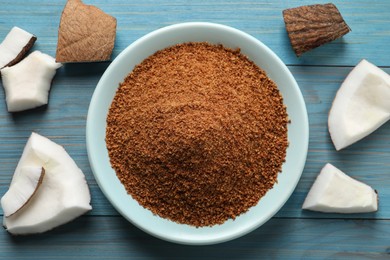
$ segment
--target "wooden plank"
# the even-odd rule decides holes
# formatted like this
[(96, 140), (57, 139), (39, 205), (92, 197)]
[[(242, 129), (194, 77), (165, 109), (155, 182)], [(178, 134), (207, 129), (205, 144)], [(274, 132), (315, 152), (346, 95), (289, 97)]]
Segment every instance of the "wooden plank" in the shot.
[(144, 259), (238, 259), (386, 259), (390, 258), (390, 246), (389, 242), (390, 228), (390, 220), (374, 220), (292, 219), (273, 219), (248, 235), (229, 242), (210, 246), (185, 246), (162, 241), (143, 232), (119, 217), (82, 217), (74, 221), (47, 233), (42, 235), (12, 237), (5, 232), (0, 232), (0, 259)]
[[(339, 9), (352, 31), (341, 39), (333, 42), (297, 58), (292, 50), (285, 28), (282, 15), (284, 9), (313, 3), (309, 1), (257, 1), (253, 0), (245, 1), (230, 0), (190, 1), (177, 0), (171, 1), (120, 1), (88, 0), (84, 3), (95, 5), (117, 18), (118, 22), (117, 38), (113, 57), (135, 40), (147, 33), (164, 26), (183, 22), (198, 21), (216, 22), (235, 27), (252, 35), (263, 42), (271, 48), (289, 65), (329, 65), (352, 66), (358, 63), (360, 59), (365, 58), (380, 66), (389, 66), (388, 42), (390, 42), (389, 17), (390, 2), (381, 0), (365, 1), (346, 1), (338, 0), (332, 1)], [(39, 38), (34, 49), (39, 49), (51, 55), (55, 55), (58, 25), (65, 1), (34, 0), (27, 3), (20, 1), (2, 1), (0, 31), (0, 38), (4, 37), (13, 25), (17, 25), (36, 34)], [(320, 0), (314, 3), (328, 3), (328, 0)]]

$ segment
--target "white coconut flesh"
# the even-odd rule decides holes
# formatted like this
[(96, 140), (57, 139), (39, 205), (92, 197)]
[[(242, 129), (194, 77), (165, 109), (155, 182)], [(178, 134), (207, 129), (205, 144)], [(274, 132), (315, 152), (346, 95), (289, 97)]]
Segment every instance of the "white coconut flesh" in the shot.
[(324, 166), (311, 188), (306, 198), (302, 207), (304, 209), (323, 212), (334, 213), (364, 213), (377, 211), (378, 207), (378, 197), (376, 191), (366, 184), (356, 180), (347, 175), (329, 163)]
[(8, 217), (12, 215), (22, 208), (32, 197), (42, 182), (43, 177), (45, 172), (43, 167), (36, 166), (26, 166), (21, 168), (13, 178), (14, 180), (8, 191), (7, 191), (1, 199), (1, 204), (5, 217)]
[(336, 95), (329, 113), (328, 124), (330, 134), (336, 150), (342, 149), (360, 140), (373, 132), (390, 119), (390, 76), (381, 69), (365, 60), (362, 60), (349, 74), (341, 86)]
[(41, 233), (68, 222), (92, 209), (90, 202), (91, 199), (89, 189), (84, 175), (73, 160), (64, 149), (63, 147), (36, 133), (32, 133), (25, 147), (20, 160), (16, 168), (15, 173), (10, 186), (14, 185), (18, 178), (16, 178), (24, 167), (44, 167), (45, 171), (45, 175), (40, 186), (24, 207), (14, 214), (8, 217), (3, 217), (3, 225), (11, 234), (22, 234)]
[(61, 65), (60, 63), (56, 63), (54, 58), (39, 51), (35, 51), (28, 56), (16, 65), (10, 67), (6, 67), (1, 70), (3, 85), (5, 90), (7, 107), (9, 112), (16, 112), (34, 108), (47, 104), (48, 102), (49, 91), (51, 87), (51, 83), (56, 71)]
[(0, 45), (0, 69), (6, 66), (11, 63), (16, 59), (21, 58), (22, 55), (27, 52), (27, 48), (35, 41), (36, 37), (32, 34), (18, 27), (13, 27)]

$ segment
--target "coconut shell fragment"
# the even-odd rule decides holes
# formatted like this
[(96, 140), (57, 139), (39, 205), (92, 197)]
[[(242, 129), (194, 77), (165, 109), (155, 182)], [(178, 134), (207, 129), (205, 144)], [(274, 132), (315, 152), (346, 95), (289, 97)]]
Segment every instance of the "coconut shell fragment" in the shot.
[(110, 59), (114, 45), (116, 33), (116, 27), (117, 23), (115, 18), (105, 13), (97, 7), (90, 5), (86, 5), (80, 0), (68, 0), (61, 17), (58, 35), (58, 42), (56, 54), (56, 61), (61, 63), (80, 62), (92, 62), (105, 61)]
[(34, 44), (37, 39), (36, 36), (20, 28), (15, 26), (10, 31), (5, 38), (0, 44), (0, 69), (8, 66), (12, 66), (21, 61), (30, 49)]
[(43, 167), (31, 166), (25, 166), (20, 169), (20, 171), (15, 174), (13, 178), (13, 183), (8, 190), (1, 199), (1, 207), (3, 208), (4, 216), (9, 217), (13, 215), (23, 208), (31, 199), (37, 191), (41, 185), (45, 174), (45, 170)]
[(318, 4), (298, 7), (284, 10), (283, 13), (284, 20), (291, 44), (297, 56), (303, 55), (303, 53), (339, 38), (348, 33), (351, 30), (342, 17), (339, 11), (335, 5), (331, 3), (326, 4)]

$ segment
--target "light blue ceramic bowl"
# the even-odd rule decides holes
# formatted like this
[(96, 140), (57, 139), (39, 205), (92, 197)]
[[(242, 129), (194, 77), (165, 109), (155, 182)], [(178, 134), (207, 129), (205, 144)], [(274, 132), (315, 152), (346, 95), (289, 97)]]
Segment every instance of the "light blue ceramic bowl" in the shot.
[[(141, 229), (159, 238), (178, 243), (196, 245), (212, 244), (227, 241), (241, 236), (259, 227), (276, 214), (288, 199), (294, 190), (299, 180), (305, 164), (308, 146), (308, 121), (306, 107), (298, 85), (289, 70), (279, 58), (265, 45), (253, 37), (241, 31), (227, 26), (216, 24), (194, 22), (174, 25), (159, 29), (144, 36), (133, 43), (117, 56), (107, 69), (100, 80), (93, 95), (88, 112), (86, 137), (89, 160), (96, 180), (102, 191), (119, 213), (132, 223)], [(258, 205), (238, 217), (234, 221), (230, 220), (221, 225), (198, 228), (177, 223), (158, 217), (142, 207), (127, 193), (111, 167), (105, 142), (106, 117), (109, 108), (118, 86), (131, 71), (133, 67), (158, 50), (175, 44), (190, 41), (206, 41), (210, 43), (220, 43), (227, 47), (234, 48), (240, 47), (241, 51), (259, 66), (266, 71), (269, 77), (275, 81), (279, 88), (283, 97), (291, 123), (288, 128), (289, 146), (287, 150), (287, 156), (281, 173), (278, 178), (278, 183), (259, 201)]]

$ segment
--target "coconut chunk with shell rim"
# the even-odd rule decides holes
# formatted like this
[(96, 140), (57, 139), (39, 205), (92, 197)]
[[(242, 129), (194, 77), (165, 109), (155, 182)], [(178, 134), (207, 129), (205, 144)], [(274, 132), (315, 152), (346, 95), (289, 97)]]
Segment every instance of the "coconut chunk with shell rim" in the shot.
[(1, 206), (4, 212), (4, 216), (8, 217), (14, 214), (24, 207), (32, 197), (40, 186), (42, 182), (45, 172), (44, 167), (34, 166), (24, 166), (14, 175), (12, 184), (4, 195), (1, 199)]
[[(25, 147), (22, 155), (15, 171), (15, 176), (24, 166), (41, 166), (45, 168), (45, 175), (39, 188), (27, 204), (17, 212), (11, 216), (3, 218), (3, 224), (7, 231), (13, 234), (27, 234), (44, 232), (70, 221), (92, 209), (90, 202), (91, 199), (89, 189), (85, 177), (83, 173), (62, 146), (55, 143), (47, 138), (36, 133), (32, 133)], [(12, 179), (11, 185), (16, 180)]]
[(62, 66), (60, 63), (56, 63), (54, 58), (39, 51), (35, 51), (17, 64), (13, 66), (1, 69), (2, 79), (3, 85), (5, 90), (7, 107), (9, 112), (16, 112), (34, 108), (47, 104), (52, 81), (57, 69)]
[(17, 63), (23, 59), (26, 54), (34, 44), (37, 38), (36, 36), (20, 28), (15, 26), (10, 31), (0, 45), (0, 69), (7, 66), (11, 66)]

